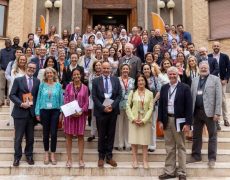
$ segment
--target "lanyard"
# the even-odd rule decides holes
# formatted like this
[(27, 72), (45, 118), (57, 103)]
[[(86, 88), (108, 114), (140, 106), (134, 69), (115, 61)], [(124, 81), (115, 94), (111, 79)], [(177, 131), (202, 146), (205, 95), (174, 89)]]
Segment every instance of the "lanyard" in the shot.
[(86, 69), (88, 68), (90, 61), (90, 59), (88, 59), (87, 63), (85, 58), (84, 60), (84, 65)]
[[(203, 89), (202, 88), (206, 82), (208, 77), (208, 75), (204, 80), (202, 84), (199, 80), (199, 89)], [(200, 79), (201, 81), (201, 78)]]
[(169, 89), (169, 101), (177, 88), (177, 85), (173, 90), (171, 93)]
[(121, 78), (125, 89), (125, 93), (127, 93), (128, 89), (128, 78), (126, 82)]
[(73, 83), (74, 96), (74, 99), (77, 99), (78, 95), (79, 91), (80, 92), (82, 85), (81, 83), (80, 88), (75, 88)]

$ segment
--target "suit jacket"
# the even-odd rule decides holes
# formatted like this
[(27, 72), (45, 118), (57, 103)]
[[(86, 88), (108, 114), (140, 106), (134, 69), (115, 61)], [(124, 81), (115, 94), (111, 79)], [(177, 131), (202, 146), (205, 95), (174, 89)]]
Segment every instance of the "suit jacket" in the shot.
[[(174, 107), (174, 113), (175, 119), (178, 118), (185, 118), (186, 120), (186, 124), (191, 125), (192, 123), (192, 98), (190, 88), (188, 85), (178, 82), (175, 96)], [(158, 120), (162, 122), (165, 130), (166, 126), (167, 128), (168, 120), (168, 94), (170, 86), (169, 83), (164, 85), (163, 85), (160, 92), (159, 106), (158, 109)]]
[[(89, 64), (89, 68), (90, 72), (93, 72), (93, 62), (96, 61), (96, 58), (91, 55), (91, 59)], [(78, 65), (83, 67), (84, 69), (85, 67), (84, 61), (85, 55), (84, 55), (80, 57), (78, 61)]]
[[(138, 91), (132, 92), (134, 91), (131, 91), (128, 98), (126, 111), (129, 121), (132, 121), (138, 118), (138, 111), (140, 107), (139, 102), (140, 101), (136, 99), (139, 99)], [(142, 122), (143, 120), (144, 124), (149, 123), (147, 122), (152, 123), (152, 119), (153, 107), (153, 93), (149, 90), (146, 89), (145, 91), (144, 104), (144, 112)]]
[[(64, 67), (63, 73), (62, 80), (63, 89), (65, 89), (65, 88), (72, 80), (71, 78), (72, 72), (69, 67), (68, 65), (65, 69)], [(80, 70), (81, 77), (81, 81), (84, 82), (84, 68), (81, 66), (77, 65), (77, 66)]]
[[(208, 61), (210, 72), (210, 74), (217, 76), (219, 75), (219, 67), (218, 63), (216, 59), (211, 57), (208, 57)], [(202, 61), (201, 57), (198, 56), (198, 64)]]
[[(31, 59), (31, 62), (34, 62), (36, 65), (36, 72), (34, 73), (34, 77), (37, 77), (38, 75), (38, 73), (40, 69), (40, 59), (37, 57), (35, 57)], [(43, 65), (44, 65), (46, 59), (44, 56), (44, 60)]]
[[(94, 79), (93, 78), (92, 85), (92, 96), (94, 103), (94, 114), (96, 117), (105, 115), (109, 113), (105, 113), (103, 103), (105, 99), (104, 92), (104, 85), (103, 78), (102, 76)], [(114, 76), (110, 76), (111, 83), (112, 87), (112, 95), (110, 99), (114, 100), (114, 102), (112, 104), (112, 108), (113, 110), (109, 114), (114, 115), (120, 114), (119, 113), (119, 103), (122, 97), (122, 91), (119, 79), (118, 78)]]
[[(141, 72), (141, 61), (139, 57), (132, 55), (131, 59), (130, 59), (129, 63), (131, 70), (130, 68), (130, 72), (129, 76), (133, 78), (134, 80), (139, 72), (140, 74)], [(123, 56), (119, 61), (119, 67), (117, 73), (118, 71), (118, 76), (120, 76), (120, 71), (119, 73), (120, 66), (126, 62), (125, 56)]]
[(26, 118), (31, 117), (29, 116), (35, 117), (35, 108), (37, 96), (39, 88), (40, 81), (38, 79), (34, 77), (33, 80), (33, 86), (31, 94), (32, 94), (33, 98), (33, 106), (27, 109), (25, 109), (19, 106), (21, 105), (23, 101), (22, 96), (24, 94), (29, 93), (26, 76), (24, 76), (15, 79), (9, 96), (10, 100), (14, 103), (14, 107), (11, 115), (12, 115), (13, 118)]
[[(221, 53), (220, 52), (219, 65), (219, 72), (220, 78), (221, 80), (225, 80), (229, 81), (230, 75), (230, 63), (229, 56), (227, 54)], [(208, 57), (213, 58), (213, 54), (209, 54)]]
[[(136, 54), (136, 55), (141, 59), (142, 63), (145, 63), (145, 58), (143, 44), (142, 42), (138, 47), (137, 45)], [(148, 45), (147, 52), (150, 52), (151, 51), (151, 47), (149, 43)]]
[[(216, 114), (221, 115), (222, 99), (222, 93), (220, 80), (219, 78), (215, 76), (210, 74), (207, 79), (205, 85), (203, 93), (203, 101), (205, 113), (207, 117), (212, 117)], [(195, 109), (196, 98), (197, 94), (197, 90), (199, 82), (199, 77), (197, 77), (193, 79), (191, 87), (192, 94), (193, 100), (193, 113)]]

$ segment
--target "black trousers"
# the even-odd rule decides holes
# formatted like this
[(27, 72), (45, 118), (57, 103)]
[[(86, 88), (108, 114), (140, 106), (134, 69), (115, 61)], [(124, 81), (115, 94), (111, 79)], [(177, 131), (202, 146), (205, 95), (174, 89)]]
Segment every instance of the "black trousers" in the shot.
[(14, 149), (15, 153), (14, 154), (14, 158), (20, 160), (22, 156), (22, 147), (21, 145), (24, 134), (25, 134), (26, 141), (26, 145), (24, 151), (25, 154), (27, 158), (33, 157), (33, 153), (34, 135), (34, 121), (32, 117), (27, 117), (29, 118), (21, 119), (14, 118), (15, 134), (14, 145)]
[(204, 124), (207, 126), (208, 134), (209, 134), (208, 147), (208, 159), (211, 160), (216, 160), (217, 144), (217, 133), (216, 122), (211, 118), (207, 117), (204, 111), (205, 110), (195, 110), (194, 120), (193, 129), (193, 139), (192, 152), (192, 156), (197, 160), (201, 160), (202, 139), (202, 135)]
[(115, 132), (116, 126), (117, 114), (112, 114), (111, 113), (98, 117), (96, 117), (96, 121), (98, 133), (98, 145), (99, 159), (100, 159), (104, 160), (105, 158), (108, 160), (112, 159), (112, 153), (114, 142)]
[(60, 109), (42, 109), (41, 108), (40, 113), (41, 122), (43, 126), (43, 139), (44, 149), (45, 151), (49, 151), (49, 138), (51, 135), (51, 147), (50, 145), (51, 152), (56, 152), (57, 138), (58, 123), (59, 121)]

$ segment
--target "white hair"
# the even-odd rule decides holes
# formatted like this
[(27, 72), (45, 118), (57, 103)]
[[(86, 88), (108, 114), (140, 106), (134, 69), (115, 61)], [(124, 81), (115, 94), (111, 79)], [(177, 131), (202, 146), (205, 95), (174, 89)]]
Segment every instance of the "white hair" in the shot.
[(178, 75), (179, 72), (177, 68), (173, 66), (169, 67), (167, 70), (167, 74), (170, 72), (174, 72)]
[(199, 64), (199, 68), (201, 68), (201, 66), (206, 65), (208, 68), (209, 70), (209, 65), (208, 61), (201, 61)]
[(133, 44), (129, 43), (126, 43), (125, 46), (125, 48), (129, 48), (133, 49), (134, 48)]

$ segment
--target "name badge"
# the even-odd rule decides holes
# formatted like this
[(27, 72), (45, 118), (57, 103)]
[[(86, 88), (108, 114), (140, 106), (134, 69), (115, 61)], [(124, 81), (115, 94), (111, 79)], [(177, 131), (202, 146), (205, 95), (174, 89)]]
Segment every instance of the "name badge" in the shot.
[(127, 100), (128, 98), (128, 94), (125, 94), (124, 99)]
[(47, 103), (47, 105), (46, 105), (48, 109), (51, 109), (52, 107), (52, 103)]
[(202, 95), (203, 93), (203, 91), (202, 90), (198, 90), (197, 93), (197, 95)]
[(108, 99), (110, 98), (110, 95), (108, 93), (104, 93), (105, 98)]

